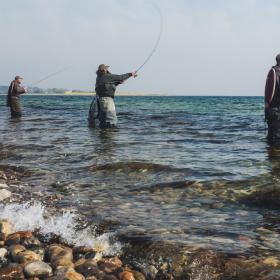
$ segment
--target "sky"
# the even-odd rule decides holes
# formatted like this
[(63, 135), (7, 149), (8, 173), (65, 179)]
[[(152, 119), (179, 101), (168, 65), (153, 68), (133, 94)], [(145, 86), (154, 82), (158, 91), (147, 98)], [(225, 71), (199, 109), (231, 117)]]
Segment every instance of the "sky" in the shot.
[(121, 74), (133, 71), (141, 65), (154, 47), (160, 28), (160, 16), (156, 6), (161, 10), (163, 29), (161, 40), (156, 51), (150, 60), (140, 72), (136, 79), (131, 79), (119, 87), (120, 92), (160, 93), (172, 95), (263, 95), (264, 85), (269, 68), (275, 64), (275, 57), (280, 51), (279, 24), (280, 0), (132, 0), (0, 0), (0, 85), (8, 85), (15, 75), (22, 75), (27, 86), (61, 69), (69, 68), (37, 85), (45, 89), (54, 87), (72, 89), (93, 90), (95, 81), (95, 72), (99, 64), (104, 63), (109, 65), (112, 73)]

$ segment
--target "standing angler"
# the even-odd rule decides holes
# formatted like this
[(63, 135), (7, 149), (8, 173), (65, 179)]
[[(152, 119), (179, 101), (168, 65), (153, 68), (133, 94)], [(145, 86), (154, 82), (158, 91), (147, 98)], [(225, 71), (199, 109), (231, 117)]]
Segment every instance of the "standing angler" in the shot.
[(21, 117), (22, 113), (21, 110), (20, 99), (20, 95), (25, 93), (27, 92), (27, 88), (22, 87), (21, 85), (23, 78), (19, 76), (16, 76), (14, 80), (11, 83), (8, 90), (7, 101), (7, 106), (10, 107), (11, 115), (12, 119), (13, 118)]
[[(117, 123), (117, 117), (115, 107), (114, 99), (116, 88), (118, 85), (122, 83), (129, 78), (133, 76), (134, 78), (138, 75), (134, 72), (121, 75), (117, 75), (111, 74), (108, 70), (109, 66), (104, 64), (100, 64), (96, 73), (97, 75), (95, 88), (97, 99), (93, 101), (90, 109), (89, 116), (89, 125), (95, 123), (94, 118), (98, 119), (100, 128), (112, 128), (116, 127)], [(98, 113), (95, 111), (98, 110)]]

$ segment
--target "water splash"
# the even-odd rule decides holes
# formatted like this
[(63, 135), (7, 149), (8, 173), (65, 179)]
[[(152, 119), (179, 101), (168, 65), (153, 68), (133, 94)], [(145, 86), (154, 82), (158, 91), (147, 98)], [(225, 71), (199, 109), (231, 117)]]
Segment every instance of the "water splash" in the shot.
[(45, 207), (41, 203), (37, 202), (32, 203), (28, 202), (21, 204), (16, 203), (5, 205), (0, 205), (0, 217), (1, 219), (5, 218), (12, 222), (15, 231), (26, 230), (39, 230), (41, 234), (46, 235), (52, 233), (58, 235), (69, 243), (79, 246), (83, 245), (93, 247), (98, 251), (103, 253), (103, 255), (120, 255), (122, 247), (120, 243), (113, 240), (113, 233), (107, 233), (97, 236), (93, 229), (89, 227), (78, 231), (78, 225), (77, 221), (78, 215), (69, 211), (55, 215), (50, 215)]

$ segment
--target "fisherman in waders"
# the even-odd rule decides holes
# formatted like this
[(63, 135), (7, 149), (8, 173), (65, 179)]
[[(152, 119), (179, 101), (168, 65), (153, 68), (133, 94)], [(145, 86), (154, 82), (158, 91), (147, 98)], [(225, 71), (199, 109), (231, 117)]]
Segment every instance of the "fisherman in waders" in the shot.
[(269, 144), (280, 145), (280, 54), (278, 54), (276, 58), (276, 65), (272, 67), (268, 74), (266, 82), (265, 91), (265, 118), (267, 122), (268, 126), (268, 132), (267, 139)]
[(98, 120), (100, 128), (112, 128), (116, 127), (117, 123), (117, 117), (115, 107), (114, 99), (116, 88), (118, 85), (122, 83), (129, 78), (133, 76), (134, 78), (138, 75), (134, 72), (121, 75), (117, 75), (111, 74), (108, 70), (109, 66), (102, 64), (98, 68), (95, 88), (96, 96), (93, 100), (90, 107), (88, 120), (89, 122), (89, 126), (94, 127), (96, 126), (96, 120)]
[(23, 78), (19, 76), (16, 76), (14, 80), (11, 83), (8, 90), (7, 101), (7, 107), (10, 107), (11, 115), (12, 119), (13, 118), (21, 117), (22, 113), (21, 110), (20, 99), (20, 95), (23, 94), (27, 92), (27, 88), (22, 87), (21, 85)]

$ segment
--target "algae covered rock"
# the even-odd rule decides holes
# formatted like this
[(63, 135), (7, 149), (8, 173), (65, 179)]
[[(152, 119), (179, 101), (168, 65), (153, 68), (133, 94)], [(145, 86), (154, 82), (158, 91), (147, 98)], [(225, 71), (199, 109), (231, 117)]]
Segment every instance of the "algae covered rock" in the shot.
[(241, 202), (247, 205), (252, 206), (270, 209), (280, 209), (280, 188), (268, 188), (270, 189), (265, 189), (256, 191), (246, 196), (244, 196), (240, 198), (240, 202)]

